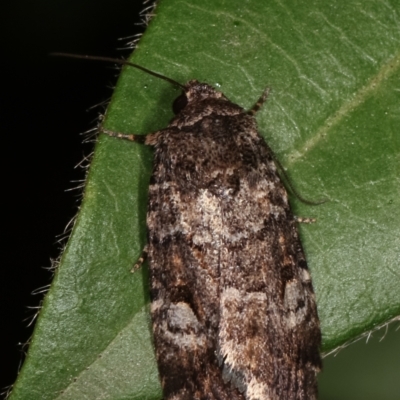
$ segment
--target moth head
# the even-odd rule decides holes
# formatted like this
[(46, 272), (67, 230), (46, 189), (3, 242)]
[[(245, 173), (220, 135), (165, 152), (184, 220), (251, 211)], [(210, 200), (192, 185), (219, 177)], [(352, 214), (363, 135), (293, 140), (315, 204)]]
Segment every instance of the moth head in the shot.
[(174, 114), (178, 114), (181, 111), (190, 103), (199, 102), (203, 100), (212, 98), (217, 99), (227, 99), (222, 93), (216, 90), (212, 86), (205, 83), (198, 82), (197, 80), (191, 80), (185, 84), (184, 89), (181, 95), (177, 97), (173, 103), (173, 110)]

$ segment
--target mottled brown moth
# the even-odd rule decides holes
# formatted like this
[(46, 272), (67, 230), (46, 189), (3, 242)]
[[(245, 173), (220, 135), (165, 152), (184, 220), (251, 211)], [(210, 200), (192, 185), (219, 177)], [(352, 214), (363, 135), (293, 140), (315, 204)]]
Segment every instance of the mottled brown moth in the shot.
[(103, 131), (108, 135), (141, 142), (154, 148), (154, 164), (150, 185), (147, 217), (148, 235), (147, 251), (150, 269), (151, 309), (156, 355), (165, 399), (172, 400), (308, 400), (317, 398), (317, 374), (321, 367), (319, 351), (321, 335), (312, 283), (297, 230), (296, 221), (290, 209), (287, 193), (276, 170), (273, 153), (258, 132), (254, 115), (268, 96), (266, 90), (251, 111), (246, 111), (208, 84), (191, 80), (184, 85), (132, 63), (100, 57), (85, 57), (129, 65), (166, 80), (182, 88), (183, 92), (174, 102), (174, 116), (167, 128), (142, 136)]

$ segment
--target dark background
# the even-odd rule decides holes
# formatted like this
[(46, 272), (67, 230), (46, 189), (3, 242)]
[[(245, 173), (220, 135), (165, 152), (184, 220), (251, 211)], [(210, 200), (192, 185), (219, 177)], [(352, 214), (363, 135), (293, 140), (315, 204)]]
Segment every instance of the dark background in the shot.
[(37, 307), (44, 294), (32, 295), (32, 291), (51, 283), (52, 273), (45, 269), (51, 265), (50, 258), (58, 258), (61, 245), (56, 241), (72, 217), (76, 214), (81, 190), (65, 191), (78, 185), (72, 181), (83, 179), (85, 175), (83, 168), (74, 168), (93, 148), (92, 144), (82, 144), (83, 138), (81, 133), (93, 127), (101, 107), (87, 110), (92, 106), (108, 99), (113, 91), (107, 88), (115, 83), (117, 71), (112, 66), (100, 63), (49, 57), (48, 53), (58, 51), (116, 57), (128, 56), (132, 50), (120, 51), (117, 47), (124, 47), (128, 40), (117, 40), (144, 31), (144, 26), (135, 25), (141, 21), (140, 13), (145, 7), (141, 1), (114, 0), (110, 1), (92, 0), (78, 1), (5, 1), (0, 10), (1, 64), (1, 83), (2, 185), (2, 266), (0, 270), (0, 316), (1, 320), (0, 339), (0, 390), (14, 382), (23, 356), (21, 343), (27, 342), (35, 325), (27, 326), (36, 312), (28, 307)]
[[(22, 343), (27, 342), (33, 330), (33, 325), (28, 326), (36, 311), (28, 307), (37, 307), (44, 294), (32, 295), (32, 291), (51, 283), (52, 274), (46, 268), (51, 266), (50, 258), (56, 259), (61, 251), (57, 238), (77, 211), (81, 190), (65, 191), (78, 185), (75, 181), (84, 179), (84, 169), (74, 167), (92, 150), (93, 144), (83, 144), (81, 133), (95, 126), (95, 121), (102, 108), (88, 109), (108, 99), (111, 95), (116, 73), (112, 66), (100, 63), (48, 57), (48, 52), (59, 51), (115, 57), (129, 56), (131, 50), (117, 50), (126, 44), (127, 40), (117, 40), (144, 31), (144, 26), (135, 25), (141, 21), (139, 13), (144, 7), (141, 0), (92, 0), (78, 1), (4, 0), (0, 14), (1, 83), (2, 185), (2, 256), (0, 302), (0, 391), (15, 381), (23, 355)], [(400, 342), (396, 326), (392, 325), (389, 334), (379, 343), (384, 331), (377, 332), (367, 346), (363, 340), (343, 351), (336, 358), (328, 357), (324, 362), (324, 371), (321, 375), (321, 400), (367, 399), (396, 400), (400, 391), (399, 366)]]

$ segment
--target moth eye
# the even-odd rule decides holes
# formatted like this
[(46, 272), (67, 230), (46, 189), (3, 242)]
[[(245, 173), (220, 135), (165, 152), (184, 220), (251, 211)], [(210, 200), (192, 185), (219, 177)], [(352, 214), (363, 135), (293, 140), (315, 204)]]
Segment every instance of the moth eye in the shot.
[(188, 100), (185, 93), (182, 93), (180, 96), (175, 99), (172, 106), (174, 114), (178, 114), (181, 110), (185, 108), (188, 102)]

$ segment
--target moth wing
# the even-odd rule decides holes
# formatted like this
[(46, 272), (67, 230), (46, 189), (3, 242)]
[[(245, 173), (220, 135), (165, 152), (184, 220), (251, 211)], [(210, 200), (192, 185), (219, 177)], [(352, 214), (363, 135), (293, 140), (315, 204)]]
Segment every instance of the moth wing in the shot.
[[(296, 228), (296, 223), (290, 211), (285, 190), (279, 181), (270, 172), (268, 179), (260, 178), (248, 181), (249, 174), (242, 178), (240, 189), (222, 208), (242, 227), (241, 232), (233, 229), (220, 251), (220, 298), (219, 355), (224, 378), (245, 394), (246, 399), (252, 400), (283, 399), (316, 399), (317, 393), (316, 374), (320, 366), (319, 352), (320, 334), (314, 295), (305, 259)], [(270, 188), (272, 183), (274, 187), (273, 197)]]

